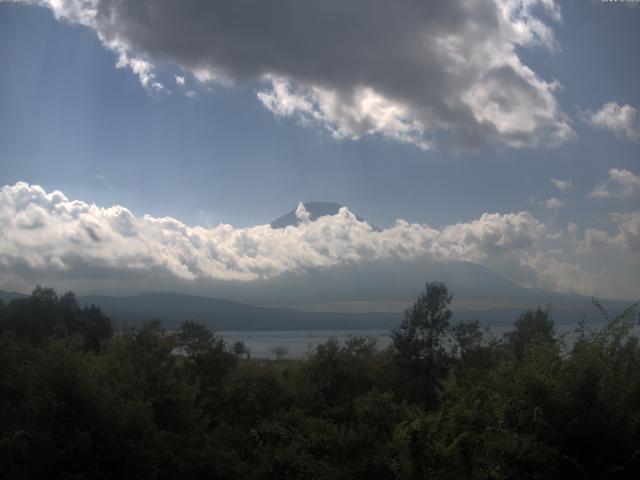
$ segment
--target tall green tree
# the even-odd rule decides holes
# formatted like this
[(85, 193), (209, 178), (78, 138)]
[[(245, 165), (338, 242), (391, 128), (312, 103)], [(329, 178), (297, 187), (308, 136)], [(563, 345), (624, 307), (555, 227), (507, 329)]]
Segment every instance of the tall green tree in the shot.
[(98, 351), (102, 343), (112, 335), (112, 325), (110, 319), (97, 307), (92, 305), (81, 307), (78, 303), (75, 295), (70, 291), (59, 297), (53, 289), (37, 286), (29, 297), (12, 300), (9, 304), (2, 308), (2, 315), (0, 315), (0, 331), (9, 332), (21, 338), (27, 338), (33, 342), (38, 343), (50, 337), (80, 336), (83, 340), (83, 348), (87, 350)]
[(520, 315), (515, 324), (515, 328), (504, 335), (508, 343), (512, 348), (515, 355), (518, 359), (522, 359), (528, 345), (542, 343), (551, 343), (555, 342), (555, 337), (554, 324), (550, 316), (550, 310), (538, 307), (537, 309), (525, 311)]
[(453, 314), (449, 308), (452, 298), (445, 284), (441, 282), (427, 282), (425, 291), (420, 294), (414, 304), (405, 311), (405, 317), (398, 329), (392, 332), (393, 344), (397, 352), (397, 359), (402, 369), (412, 377), (420, 377), (410, 383), (411, 395), (420, 397), (430, 406), (435, 405), (437, 382), (446, 374), (447, 366), (446, 342), (450, 332), (449, 320)]

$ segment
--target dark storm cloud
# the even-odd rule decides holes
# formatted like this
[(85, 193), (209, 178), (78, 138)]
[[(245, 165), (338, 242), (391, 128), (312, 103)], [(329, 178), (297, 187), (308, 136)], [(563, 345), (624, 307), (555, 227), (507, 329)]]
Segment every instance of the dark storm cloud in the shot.
[[(436, 140), (448, 139), (456, 145), (475, 146), (489, 142), (519, 147), (548, 143), (561, 143), (575, 136), (552, 94), (557, 84), (540, 78), (520, 61), (515, 47), (538, 45), (555, 49), (552, 31), (544, 21), (561, 17), (552, 0), (518, 2), (509, 0), (446, 1), (334, 0), (237, 0), (233, 1), (107, 0), (80, 1), (62, 0), (39, 2), (49, 5), (59, 18), (87, 25), (96, 31), (104, 45), (118, 53), (118, 66), (131, 68), (147, 88), (165, 89), (152, 70), (157, 62), (171, 63), (205, 81), (244, 85), (266, 82), (259, 99), (277, 115), (293, 116), (326, 129), (338, 138), (357, 138), (372, 133), (427, 148)], [(533, 15), (534, 8), (543, 5), (544, 20)]]

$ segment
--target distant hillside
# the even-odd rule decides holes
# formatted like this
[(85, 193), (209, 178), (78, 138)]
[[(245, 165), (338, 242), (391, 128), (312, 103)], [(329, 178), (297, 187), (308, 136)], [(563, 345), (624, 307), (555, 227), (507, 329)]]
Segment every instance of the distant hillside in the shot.
[(115, 323), (137, 324), (153, 318), (159, 319), (170, 328), (178, 326), (182, 321), (190, 319), (203, 323), (218, 331), (243, 330), (340, 330), (363, 329), (385, 329), (397, 325), (401, 317), (399, 313), (352, 314), (346, 313), (307, 312), (298, 310), (257, 307), (240, 303), (206, 297), (171, 293), (152, 293), (143, 295), (124, 297), (94, 296), (80, 296), (79, 302), (86, 305), (93, 304), (100, 307)]
[[(423, 289), (426, 281), (444, 281), (453, 295), (453, 308), (457, 318), (474, 318), (495, 324), (512, 323), (520, 312), (528, 308), (551, 305), (554, 319), (557, 323), (575, 323), (587, 316), (589, 320), (598, 317), (598, 312), (593, 308), (590, 297), (526, 288), (509, 281), (489, 268), (469, 262), (455, 262), (441, 263), (423, 259), (407, 261), (395, 258), (364, 264), (352, 264), (295, 273), (286, 273), (274, 279), (266, 279), (249, 282), (211, 282), (211, 291), (215, 291), (217, 297), (255, 305), (295, 308), (317, 311), (337, 311), (336, 305), (345, 304), (347, 308), (341, 311), (376, 312), (382, 311), (379, 305), (391, 307), (383, 311), (402, 312), (402, 305), (410, 305)], [(606, 308), (610, 309), (612, 314), (618, 313), (632, 302), (600, 299)]]
[[(393, 311), (366, 313), (315, 311), (308, 311), (296, 308), (270, 308), (207, 297), (172, 293), (152, 293), (141, 295), (122, 297), (96, 296), (79, 296), (79, 302), (86, 305), (96, 304), (117, 324), (136, 324), (157, 317), (169, 328), (177, 326), (184, 320), (193, 319), (219, 331), (244, 330), (365, 330), (395, 328), (403, 317), (403, 308), (399, 307)], [(511, 325), (523, 310), (552, 303), (552, 316), (556, 323), (573, 324), (587, 317), (591, 322), (603, 320), (586, 297), (569, 296), (563, 297), (558, 294), (552, 297), (536, 292), (541, 297), (523, 298), (522, 303), (505, 307), (495, 306), (459, 309), (453, 306), (454, 313), (453, 322), (468, 319), (478, 319), (482, 324), (499, 325)], [(603, 301), (613, 316), (622, 311), (630, 302)], [(415, 298), (406, 302), (410, 305)]]
[[(555, 323), (574, 324), (585, 318), (590, 322), (603, 320), (588, 297), (526, 288), (509, 281), (486, 267), (468, 262), (435, 262), (424, 259), (407, 261), (393, 258), (365, 264), (358, 263), (296, 273), (286, 273), (276, 278), (247, 282), (213, 281), (207, 290), (215, 293), (215, 298), (177, 293), (154, 293), (124, 297), (106, 296), (78, 296), (80, 303), (98, 305), (117, 324), (127, 323), (136, 324), (156, 317), (171, 328), (188, 319), (199, 321), (217, 330), (331, 330), (384, 329), (398, 326), (405, 308), (410, 305), (424, 288), (425, 281), (444, 281), (453, 295), (454, 320), (477, 319), (486, 325), (511, 325), (523, 310), (550, 305)], [(625, 309), (631, 302), (599, 299), (613, 316)], [(20, 297), (20, 293), (0, 292), (0, 297), (6, 301)]]
[[(159, 319), (166, 328), (175, 328), (185, 320), (196, 320), (218, 331), (285, 330), (360, 330), (392, 328), (397, 325), (401, 317), (399, 313), (369, 313), (365, 314), (312, 312), (283, 308), (265, 308), (208, 297), (170, 293), (151, 293), (140, 295), (121, 297), (99, 295), (77, 296), (78, 302), (82, 305), (97, 305), (117, 325), (138, 325), (148, 320)], [(21, 293), (0, 291), (0, 297), (5, 303), (28, 296)]]
[(0, 300), (1, 300), (6, 303), (10, 302), (12, 300), (24, 297), (27, 295), (21, 293), (4, 291), (0, 290)]

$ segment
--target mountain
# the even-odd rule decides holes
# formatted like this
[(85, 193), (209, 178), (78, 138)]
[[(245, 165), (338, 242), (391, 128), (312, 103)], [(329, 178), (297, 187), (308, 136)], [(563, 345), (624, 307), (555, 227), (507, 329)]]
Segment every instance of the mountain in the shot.
[[(370, 314), (323, 312), (310, 312), (286, 308), (273, 308), (259, 307), (236, 302), (201, 296), (161, 292), (122, 297), (99, 295), (77, 296), (78, 303), (83, 306), (96, 305), (117, 325), (138, 325), (148, 320), (159, 319), (166, 328), (175, 328), (187, 319), (195, 320), (219, 331), (250, 330), (333, 330), (386, 329), (398, 325), (400, 314), (387, 312)], [(26, 294), (0, 291), (0, 298), (7, 303), (13, 300), (27, 297)]]
[[(337, 203), (323, 202), (305, 202), (303, 205), (305, 209), (309, 214), (309, 218), (312, 222), (322, 216), (331, 216), (336, 215), (343, 206)], [(282, 229), (288, 226), (295, 226), (299, 225), (300, 221), (296, 215), (296, 209), (275, 220), (270, 223), (271, 227), (275, 229)], [(366, 220), (355, 214), (357, 219), (362, 222)]]
[(25, 297), (26, 295), (21, 293), (15, 292), (4, 291), (0, 290), (0, 300), (4, 302), (5, 303), (7, 303), (15, 299), (17, 299)]
[[(219, 331), (300, 330), (369, 330), (393, 328), (399, 324), (404, 309), (415, 300), (415, 296), (400, 300), (392, 295), (369, 301), (371, 285), (363, 285), (362, 292), (366, 295), (358, 296), (355, 288), (339, 302), (323, 302), (324, 296), (293, 296), (299, 300), (312, 300), (306, 303), (282, 304), (271, 307), (263, 307), (209, 297), (174, 293), (153, 293), (122, 297), (99, 295), (78, 296), (78, 302), (82, 305), (95, 305), (100, 307), (116, 325), (136, 325), (154, 318), (161, 320), (167, 328), (174, 328), (187, 319), (195, 320)], [(498, 297), (495, 291), (489, 296), (460, 296), (455, 292), (464, 292), (464, 284), (452, 282), (452, 276), (447, 283), (454, 294), (453, 311), (453, 322), (466, 319), (478, 319), (481, 323), (494, 326), (511, 325), (523, 310), (541, 305), (551, 304), (553, 317), (557, 324), (574, 324), (586, 317), (592, 322), (602, 320), (588, 298), (576, 295), (566, 295), (540, 290), (530, 290), (503, 282), (503, 297)], [(631, 302), (602, 300), (612, 316), (620, 312)], [(483, 268), (473, 264), (455, 265), (463, 270), (459, 273), (484, 274)], [(6, 302), (26, 296), (20, 293), (0, 291), (0, 298)], [(288, 285), (298, 285), (303, 292), (307, 286), (299, 278)], [(329, 283), (336, 278), (330, 276), (324, 280)], [(493, 280), (505, 282), (500, 276)], [(439, 277), (445, 272), (436, 272)], [(324, 295), (330, 293), (325, 288)]]
[[(361, 312), (401, 311), (413, 302), (423, 288), (426, 281), (444, 281), (454, 297), (453, 308), (458, 317), (465, 315), (483, 320), (501, 322), (515, 319), (519, 312), (529, 308), (550, 305), (557, 323), (574, 323), (586, 317), (593, 317), (597, 315), (590, 298), (580, 295), (559, 293), (541, 289), (526, 288), (508, 280), (487, 267), (469, 262), (457, 261), (442, 263), (423, 258), (408, 261), (396, 258), (382, 260), (374, 260), (363, 263), (354, 263), (298, 272), (288, 272), (276, 278), (245, 283), (221, 282), (212, 282), (211, 287), (218, 297), (254, 304), (280, 307), (285, 306), (311, 311)], [(324, 215), (335, 215), (342, 206), (336, 203), (309, 202), (304, 204), (312, 221)], [(283, 228), (300, 224), (294, 210), (270, 223), (273, 228)], [(607, 300), (601, 300), (614, 314), (620, 312), (631, 302)]]
[[(150, 293), (141, 295), (121, 297), (107, 296), (78, 296), (79, 303), (85, 305), (97, 305), (117, 324), (139, 324), (144, 321), (155, 318), (160, 319), (167, 328), (174, 328), (187, 319), (195, 320), (219, 331), (300, 330), (365, 330), (386, 329), (396, 327), (402, 318), (404, 309), (413, 303), (415, 296), (404, 301), (388, 302), (389, 308), (361, 311), (363, 307), (331, 309), (334, 304), (318, 302), (311, 309), (309, 304), (292, 304), (267, 307), (203, 296), (172, 293)], [(471, 298), (456, 296), (454, 288), (453, 317), (453, 322), (468, 319), (476, 319), (486, 325), (511, 325), (522, 311), (539, 306), (551, 305), (553, 320), (559, 324), (575, 324), (586, 318), (590, 323), (603, 321), (601, 315), (593, 306), (589, 298), (577, 295), (566, 295), (540, 290), (531, 290), (516, 286), (514, 290), (501, 297), (496, 296)], [(603, 300), (603, 304), (612, 316), (622, 312), (631, 302)], [(355, 302), (341, 302), (340, 307), (349, 306)], [(364, 302), (364, 309), (372, 304)]]
[(200, 296), (171, 293), (151, 293), (142, 295), (123, 297), (97, 296), (81, 296), (77, 299), (82, 305), (97, 305), (117, 324), (138, 324), (144, 321), (155, 318), (162, 320), (164, 325), (170, 328), (177, 327), (182, 321), (190, 319), (203, 323), (218, 331), (243, 330), (333, 330), (358, 329), (385, 329), (396, 325), (400, 318), (399, 314), (386, 313), (368, 314), (313, 312), (290, 309), (258, 307), (241, 303)]
[[(274, 279), (263, 279), (250, 282), (212, 282), (208, 287), (217, 297), (250, 304), (281, 308), (285, 307), (317, 312), (366, 313), (395, 312), (399, 314), (416, 299), (427, 281), (444, 281), (453, 296), (452, 308), (456, 318), (475, 318), (487, 323), (498, 324), (512, 323), (524, 309), (551, 305), (554, 320), (558, 323), (576, 323), (583, 318), (600, 319), (589, 298), (581, 295), (557, 293), (541, 289), (529, 289), (511, 282), (487, 267), (469, 262), (452, 262), (444, 263), (421, 259), (406, 262), (395, 258), (362, 264), (339, 265), (327, 268), (285, 273)], [(599, 299), (612, 314), (619, 313), (632, 302)]]

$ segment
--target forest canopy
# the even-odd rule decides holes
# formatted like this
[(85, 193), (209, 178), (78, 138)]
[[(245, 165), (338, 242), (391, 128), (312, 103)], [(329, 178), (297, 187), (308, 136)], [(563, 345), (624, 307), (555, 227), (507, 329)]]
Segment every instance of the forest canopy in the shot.
[(633, 325), (637, 304), (596, 331), (580, 324), (575, 342), (557, 336), (549, 309), (522, 312), (511, 331), (497, 339), (473, 320), (451, 325), (450, 294), (443, 283), (429, 283), (394, 331), (390, 347), (380, 350), (372, 337), (354, 337), (345, 342), (329, 340), (301, 359), (249, 359), (241, 345), (232, 345), (203, 325), (186, 320), (177, 331), (166, 331), (158, 321), (116, 330), (100, 308), (79, 306), (72, 292), (59, 296), (53, 290), (39, 287), (28, 297), (0, 305), (0, 478), (283, 479), (459, 479), (636, 478), (640, 471), (640, 349)]

